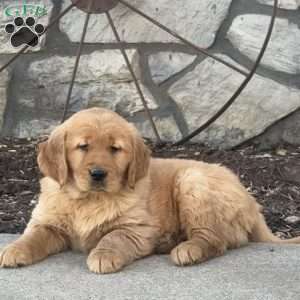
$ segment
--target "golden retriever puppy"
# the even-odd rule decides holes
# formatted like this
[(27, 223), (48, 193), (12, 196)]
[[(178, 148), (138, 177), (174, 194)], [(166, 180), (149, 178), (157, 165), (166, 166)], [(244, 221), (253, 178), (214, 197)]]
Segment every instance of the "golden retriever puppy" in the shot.
[(135, 260), (154, 253), (169, 253), (173, 262), (180, 266), (195, 264), (223, 254), (228, 249), (240, 247), (250, 242), (279, 242), (300, 243), (300, 238), (283, 241), (273, 235), (267, 226), (256, 201), (241, 184), (236, 176), (226, 168), (216, 164), (185, 160), (150, 158), (150, 153), (135, 128), (114, 112), (98, 108), (80, 111), (54, 130), (47, 141), (39, 145), (38, 162), (41, 171), (45, 176), (41, 181), (41, 192), (39, 201), (33, 212), (32, 217), (23, 235), (17, 240), (3, 249), (0, 255), (0, 266), (5, 267), (15, 267), (29, 265), (41, 260), (52, 254), (71, 248), (86, 252), (88, 269), (97, 273), (109, 273), (118, 271)]

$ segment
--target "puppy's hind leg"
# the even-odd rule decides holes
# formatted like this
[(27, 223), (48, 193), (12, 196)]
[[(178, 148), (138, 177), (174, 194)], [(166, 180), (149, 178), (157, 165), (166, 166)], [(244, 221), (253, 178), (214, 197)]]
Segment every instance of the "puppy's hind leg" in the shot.
[(227, 247), (226, 243), (220, 234), (220, 225), (217, 210), (215, 210), (208, 187), (205, 183), (205, 177), (196, 169), (188, 169), (177, 176), (175, 195), (176, 200), (178, 204), (181, 228), (186, 234), (187, 240), (176, 246), (171, 252), (171, 258), (174, 263), (179, 266), (190, 265), (203, 262), (213, 257), (219, 256), (223, 254)]
[[(174, 263), (179, 266), (191, 265), (203, 262), (211, 258), (219, 256), (223, 254), (226, 250), (226, 246), (208, 229), (202, 228), (197, 228), (192, 234), (188, 236), (188, 240), (181, 243), (174, 248), (171, 252), (171, 258)], [(191, 226), (188, 230), (193, 227)]]

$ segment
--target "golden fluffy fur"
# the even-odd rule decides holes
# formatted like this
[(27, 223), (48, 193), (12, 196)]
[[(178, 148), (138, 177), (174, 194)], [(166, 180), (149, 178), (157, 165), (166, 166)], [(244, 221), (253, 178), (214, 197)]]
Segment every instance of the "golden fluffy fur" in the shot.
[[(184, 160), (168, 159), (153, 159), (135, 128), (115, 113), (103, 109), (95, 108), (77, 113), (53, 132), (47, 142), (40, 144), (38, 158), (40, 170), (45, 176), (41, 181), (41, 193), (39, 202), (23, 235), (0, 253), (0, 266), (5, 267), (13, 267), (29, 265), (68, 248), (77, 249), (88, 254), (87, 263), (89, 270), (98, 273), (108, 273), (117, 271), (135, 260), (153, 253), (169, 253), (173, 262), (177, 265), (188, 265), (202, 262), (210, 258), (221, 255), (228, 249), (240, 247), (250, 241), (259, 242), (283, 242), (300, 243), (300, 238), (282, 241), (273, 235), (267, 226), (260, 211), (260, 206), (241, 184), (236, 176), (226, 168), (216, 164)], [(100, 168), (106, 172), (105, 180), (94, 182), (91, 178), (92, 168)]]

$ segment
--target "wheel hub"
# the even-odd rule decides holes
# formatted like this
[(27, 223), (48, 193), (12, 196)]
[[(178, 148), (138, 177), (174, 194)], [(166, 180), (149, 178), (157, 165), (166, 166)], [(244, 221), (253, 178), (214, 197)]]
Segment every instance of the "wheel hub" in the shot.
[[(79, 9), (87, 13), (98, 14), (104, 13), (110, 10), (115, 7), (118, 3), (118, 0), (92, 0), (86, 1), (87, 0), (82, 0), (78, 2), (77, 0), (71, 0), (76, 6)], [(91, 5), (90, 5), (91, 1), (93, 1), (92, 7)], [(76, 3), (77, 1), (77, 5)]]

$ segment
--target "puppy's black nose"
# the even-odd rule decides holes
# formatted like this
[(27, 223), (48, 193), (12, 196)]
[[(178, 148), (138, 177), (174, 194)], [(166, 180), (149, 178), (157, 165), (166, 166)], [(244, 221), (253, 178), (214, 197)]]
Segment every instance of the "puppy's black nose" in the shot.
[(106, 178), (107, 174), (107, 172), (106, 171), (102, 169), (95, 168), (90, 170), (90, 174), (93, 180), (96, 181), (100, 182), (104, 180)]

